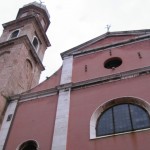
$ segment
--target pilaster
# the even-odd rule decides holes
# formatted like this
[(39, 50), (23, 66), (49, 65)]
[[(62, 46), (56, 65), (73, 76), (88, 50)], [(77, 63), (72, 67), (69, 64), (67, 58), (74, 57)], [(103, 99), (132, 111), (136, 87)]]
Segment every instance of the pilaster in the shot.
[[(71, 89), (69, 86), (68, 88), (60, 89), (59, 92), (58, 102), (56, 115), (54, 131), (53, 137), (52, 150), (66, 150), (67, 146), (67, 142), (68, 124), (69, 118), (70, 100), (70, 95)], [(73, 58), (72, 56), (65, 58), (63, 62), (63, 65), (61, 78), (60, 85), (63, 84), (67, 84), (71, 82), (72, 76)]]
[(1, 128), (0, 133), (0, 150), (3, 150), (4, 145), (8, 134), (11, 123), (16, 109), (17, 104), (17, 100), (13, 101), (8, 105), (4, 118)]

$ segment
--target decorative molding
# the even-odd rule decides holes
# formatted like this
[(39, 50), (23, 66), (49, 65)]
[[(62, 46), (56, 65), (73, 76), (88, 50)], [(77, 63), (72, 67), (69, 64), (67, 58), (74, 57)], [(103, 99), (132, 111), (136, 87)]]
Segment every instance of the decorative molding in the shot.
[(13, 38), (7, 41), (0, 43), (0, 48), (5, 46), (9, 46), (15, 43), (15, 41), (17, 41), (20, 40), (18, 41), (24, 40), (28, 46), (35, 60), (39, 65), (42, 71), (45, 70), (45, 69), (40, 59), (35, 50), (35, 49), (31, 43), (31, 42), (28, 37), (27, 35), (22, 35), (24, 36), (18, 36), (20, 37)]
[(150, 34), (142, 36), (141, 36), (127, 40), (124, 40), (120, 42), (112, 43), (114, 44), (109, 44), (102, 46), (98, 48), (91, 49), (79, 51), (74, 52), (73, 55), (75, 56), (79, 56), (92, 53), (98, 52), (106, 50), (110, 50), (110, 49), (119, 47), (131, 44), (138, 42), (145, 41), (145, 40), (149, 40), (150, 38)]
[[(125, 44), (129, 44), (137, 42), (145, 39), (150, 38), (150, 30), (137, 30), (137, 32), (133, 31), (120, 32), (110, 32), (100, 36), (94, 39), (84, 43), (80, 45), (69, 50), (62, 53), (61, 54), (62, 58), (68, 56), (73, 55), (77, 56), (75, 55), (82, 55), (86, 53), (90, 53), (94, 52), (101, 51), (108, 49), (117, 47), (127, 45)], [(140, 36), (136, 37), (126, 40), (122, 40), (122, 41), (111, 44), (109, 44), (102, 46), (98, 48), (91, 49), (85, 50), (79, 50), (81, 49), (100, 40), (102, 40), (108, 37), (118, 36), (121, 35), (119, 36), (132, 35), (138, 35)]]
[(32, 20), (33, 20), (35, 24), (38, 28), (39, 29), (41, 34), (42, 34), (42, 38), (43, 36), (45, 43), (46, 41), (47, 46), (51, 46), (50, 42), (41, 24), (39, 20), (38, 18), (37, 20), (37, 17), (33, 15), (29, 15), (22, 18), (19, 18), (19, 19), (8, 22), (4, 24), (3, 25), (4, 29), (9, 26), (12, 26), (14, 23), (15, 26), (21, 22), (29, 20), (27, 21)]
[(67, 84), (62, 84), (57, 86), (57, 89), (60, 90), (64, 89), (68, 89), (72, 87), (72, 83), (65, 83)]
[(2, 42), (0, 44), (0, 49), (6, 47), (14, 45), (14, 42), (12, 40), (8, 40), (10, 41)]
[(146, 74), (150, 74), (150, 66), (146, 67), (141, 68), (128, 71), (118, 73), (110, 75), (97, 78), (88, 80), (75, 83), (72, 83), (72, 89), (81, 88), (84, 86), (87, 87), (85, 86), (90, 86), (96, 84), (106, 83), (116, 81), (125, 79), (130, 78), (136, 77), (139, 76)]
[(24, 93), (16, 95), (11, 97), (11, 101), (15, 100), (16, 99), (20, 98), (19, 102), (30, 100), (32, 100), (38, 98), (44, 97), (52, 95), (56, 95), (58, 92), (59, 91), (55, 88), (51, 88), (53, 89), (49, 89), (36, 92), (28, 93)]
[(97, 78), (84, 81), (75, 83), (68, 83), (60, 85), (59, 85), (55, 88), (48, 89), (36, 92), (33, 92), (29, 93), (30, 91), (21, 94), (21, 99), (19, 94), (11, 97), (11, 99), (12, 101), (20, 98), (20, 103), (21, 102), (29, 100), (33, 100), (34, 99), (58, 94), (59, 90), (62, 90), (67, 91), (71, 89), (79, 89), (85, 87), (93, 86), (94, 85), (107, 83), (111, 82), (118, 81), (130, 78), (137, 77), (142, 75), (146, 75), (150, 74), (150, 66), (142, 68), (141, 68), (128, 71), (124, 72), (122, 72), (106, 76)]
[(146, 129), (141, 129), (133, 131), (123, 132), (124, 133), (119, 133), (108, 135), (97, 137), (89, 139), (92, 140), (96, 140), (97, 138), (97, 140), (102, 138), (106, 138), (109, 137), (122, 135), (127, 134), (134, 133), (134, 134), (138, 132), (142, 132), (145, 131), (150, 130), (150, 128), (144, 128)]

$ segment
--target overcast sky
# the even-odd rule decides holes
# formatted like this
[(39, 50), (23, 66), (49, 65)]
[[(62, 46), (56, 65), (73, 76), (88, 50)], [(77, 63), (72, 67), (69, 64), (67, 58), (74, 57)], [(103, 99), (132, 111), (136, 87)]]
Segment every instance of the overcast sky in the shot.
[[(43, 0), (45, 5), (46, 5), (51, 17), (50, 16), (51, 23), (47, 33), (52, 46), (48, 48), (45, 54), (44, 61), (44, 65), (46, 69), (42, 74), (40, 82), (41, 81), (45, 80), (46, 76), (48, 77), (52, 74), (61, 66), (62, 62), (60, 55), (60, 53), (78, 45), (89, 40), (98, 36), (106, 32), (106, 25), (109, 24), (111, 25), (110, 31), (134, 30), (139, 29), (150, 29), (150, 20), (149, 16), (150, 12), (150, 0)], [(2, 0), (0, 6), (0, 24), (8, 22), (15, 19), (17, 13), (19, 8), (28, 3), (33, 2), (32, 0)], [(2, 34), (3, 29), (0, 25), (0, 34)]]

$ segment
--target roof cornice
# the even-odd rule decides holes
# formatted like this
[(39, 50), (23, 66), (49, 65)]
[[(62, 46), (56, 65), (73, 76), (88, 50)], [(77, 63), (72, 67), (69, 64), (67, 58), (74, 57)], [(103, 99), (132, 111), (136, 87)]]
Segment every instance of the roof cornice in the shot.
[(9, 46), (13, 44), (18, 41), (20, 42), (21, 40), (25, 41), (25, 42), (29, 48), (29, 49), (31, 52), (31, 53), (35, 60), (39, 65), (42, 71), (46, 69), (44, 67), (36, 52), (27, 35), (23, 35), (25, 36), (22, 36), (15, 38), (9, 40), (4, 42), (0, 43), (0, 48), (3, 47)]
[(41, 34), (42, 32), (42, 37), (43, 37), (45, 42), (48, 47), (51, 46), (50, 42), (43, 28), (42, 27), (41, 23), (40, 23), (38, 18), (37, 20), (37, 16), (33, 15), (28, 15), (28, 16), (21, 18), (8, 22), (4, 24), (3, 23), (3, 27), (4, 29), (10, 26), (19, 24), (21, 22), (25, 22), (31, 20), (35, 21), (35, 25), (37, 25), (37, 26), (40, 31)]
[(150, 34), (142, 36), (141, 36), (127, 40), (122, 40), (124, 41), (114, 43), (112, 44), (108, 44), (98, 48), (91, 49), (79, 51), (74, 51), (76, 52), (72, 53), (72, 55), (77, 56), (78, 56), (91, 53), (94, 52), (102, 51), (107, 50), (114, 48), (123, 46), (131, 44), (138, 42), (145, 41), (145, 40), (149, 40), (150, 38)]
[(103, 84), (125, 80), (125, 79), (139, 77), (145, 75), (149, 75), (150, 73), (150, 66), (145, 67), (141, 68), (140, 68), (127, 71), (113, 74), (101, 77), (96, 78), (83, 81), (75, 83), (69, 83), (61, 85), (59, 85), (54, 88), (43, 90), (36, 92), (32, 92), (28, 91), (24, 93), (12, 96), (10, 99), (11, 101), (19, 99), (20, 102), (31, 100), (43, 97), (54, 95), (58, 94), (59, 90), (62, 90), (67, 91), (70, 87), (73, 90), (77, 90), (83, 88), (85, 88), (98, 85)]
[(117, 42), (112, 44), (108, 44), (99, 48), (91, 49), (86, 51), (90, 51), (94, 50), (93, 51), (103, 48), (113, 46), (113, 45), (125, 42), (129, 41), (128, 42), (129, 44), (132, 40), (133, 39), (137, 40), (142, 37), (143, 37), (143, 35), (145, 36), (150, 35), (150, 29), (146, 29), (144, 30), (140, 30), (124, 31), (112, 32), (108, 32), (91, 40), (84, 43), (80, 45), (66, 51), (62, 53), (61, 52), (61, 57), (63, 58), (69, 55), (72, 55), (76, 53), (84, 52), (87, 50), (83, 51), (81, 50), (80, 52), (80, 48), (81, 49), (90, 45), (96, 42), (104, 39), (109, 37), (122, 36), (136, 35), (140, 35), (136, 38), (133, 38), (128, 40), (124, 40), (120, 42)]

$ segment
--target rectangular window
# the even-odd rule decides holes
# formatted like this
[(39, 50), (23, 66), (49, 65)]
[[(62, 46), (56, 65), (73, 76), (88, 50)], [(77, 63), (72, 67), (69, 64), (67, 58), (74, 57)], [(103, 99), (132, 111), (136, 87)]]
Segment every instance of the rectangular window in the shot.
[(9, 114), (7, 118), (7, 121), (10, 121), (12, 118), (12, 114)]

